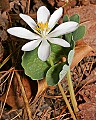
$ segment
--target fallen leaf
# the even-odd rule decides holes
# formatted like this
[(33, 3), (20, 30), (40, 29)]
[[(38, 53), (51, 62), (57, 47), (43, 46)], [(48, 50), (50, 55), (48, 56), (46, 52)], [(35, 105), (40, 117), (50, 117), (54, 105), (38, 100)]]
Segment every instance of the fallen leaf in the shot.
[(11, 1), (10, 4), (10, 11), (12, 9), (13, 10), (18, 14), (21, 12), (25, 13), (26, 11), (26, 5), (27, 1), (26, 0), (22, 0), (18, 1), (19, 0), (13, 0), (15, 1)]
[[(70, 0), (66, 6), (64, 5), (66, 4), (63, 4), (64, 8), (64, 14), (65, 16), (66, 12), (72, 8), (74, 8), (76, 6), (77, 2), (76, 0)], [(58, 3), (57, 5), (59, 6)], [(63, 0), (63, 2), (64, 2), (64, 1)], [(60, 5), (60, 7), (61, 7), (61, 6)]]
[(2, 41), (7, 40), (8, 37), (7, 34), (6, 30), (8, 26), (8, 21), (3, 18), (2, 17), (0, 14), (0, 40)]
[(93, 48), (96, 53), (96, 20), (95, 19), (93, 20), (82, 23), (84, 24), (81, 24), (86, 26), (86, 33), (83, 39), (84, 42)]
[(75, 48), (75, 54), (73, 58), (72, 65), (71, 63), (71, 68), (75, 67), (80, 61), (92, 51), (94, 50), (89, 46), (87, 45), (80, 45), (76, 47)]
[(96, 5), (91, 4), (87, 6), (85, 6), (77, 7), (69, 9), (68, 11), (67, 9), (66, 15), (67, 13), (70, 17), (71, 16), (75, 14), (79, 14), (80, 16), (80, 21), (81, 23), (92, 20), (92, 19), (96, 19)]
[[(79, 110), (78, 114), (79, 118), (80, 116), (83, 117), (84, 120), (90, 120), (88, 119), (93, 120), (95, 120), (96, 118), (96, 85), (94, 84), (90, 84), (92, 85), (88, 85), (83, 88), (79, 93), (86, 102), (82, 104), (79, 105), (80, 112)], [(95, 81), (95, 78), (94, 79)]]
[(95, 33), (96, 29), (96, 5), (93, 5), (91, 4), (87, 6), (76, 7), (78, 8), (73, 8), (67, 11), (67, 13), (70, 17), (71, 16), (74, 14), (79, 14), (80, 16), (80, 21), (81, 25), (85, 25), (86, 27), (86, 33), (84, 37), (83, 36), (83, 41), (88, 45), (92, 47), (96, 53), (96, 31)]
[(46, 5), (41, 1), (43, 0), (34, 0), (33, 13), (35, 12), (36, 13), (38, 8), (41, 6)]
[[(86, 102), (90, 102), (91, 100), (91, 102), (96, 101), (96, 85), (94, 84), (90, 84), (92, 85), (88, 85), (83, 88), (79, 93)], [(96, 74), (95, 77), (96, 79)]]
[(36, 95), (34, 101), (44, 92), (44, 89), (45, 91), (48, 86), (46, 80), (47, 79), (42, 79), (44, 80), (40, 80), (36, 81), (38, 82), (38, 90)]
[[(21, 90), (19, 84), (18, 85), (18, 81), (16, 77), (17, 76), (14, 76), (11, 86), (10, 90), (8, 94), (8, 97), (6, 103), (12, 107), (12, 109), (17, 109), (18, 108), (19, 109), (23, 107), (24, 107), (24, 102), (22, 96)], [(28, 77), (24, 77), (23, 79), (22, 77), (22, 81), (26, 94), (26, 95), (28, 99), (29, 100), (34, 98), (37, 92), (36, 83), (36, 81), (29, 80), (31, 79)], [(4, 95), (0, 97), (0, 99), (3, 103), (4, 102), (6, 94), (6, 92)]]
[(55, 1), (57, 2), (57, 6), (60, 7), (66, 4), (65, 0), (64, 1), (58, 0), (59, 1)]
[(10, 5), (8, 0), (0, 0), (0, 8), (1, 12), (8, 11), (6, 10), (10, 9)]
[(83, 105), (78, 107), (81, 107), (81, 112), (80, 110), (77, 114), (78, 118), (78, 120), (96, 120), (96, 101), (94, 102), (87, 102), (83, 104), (80, 105)]
[(23, 3), (21, 5), (21, 7), (23, 11), (23, 13), (24, 13), (26, 9), (26, 5), (27, 1), (26, 0), (22, 0), (19, 2)]
[(55, 0), (48, 0), (48, 3), (53, 7), (55, 4)]
[[(2, 44), (2, 40), (3, 41), (7, 40), (8, 37), (6, 31), (8, 24), (7, 25), (4, 18), (2, 18), (1, 14), (0, 16), (0, 63), (2, 61), (4, 52), (4, 48)], [(7, 20), (6, 19), (6, 21), (7, 21)]]
[(90, 0), (79, 0), (79, 5), (85, 5), (85, 6), (90, 4)]
[[(76, 44), (77, 46), (82, 45), (86, 44), (85, 43), (83, 39), (76, 42)], [(94, 52), (94, 47), (92, 52), (91, 50), (90, 54), (89, 52), (87, 56), (95, 56), (96, 54), (95, 50)], [(88, 43), (87, 42), (87, 44), (88, 44)]]
[(96, 6), (96, 0), (90, 0), (91, 5), (92, 4), (95, 4)]

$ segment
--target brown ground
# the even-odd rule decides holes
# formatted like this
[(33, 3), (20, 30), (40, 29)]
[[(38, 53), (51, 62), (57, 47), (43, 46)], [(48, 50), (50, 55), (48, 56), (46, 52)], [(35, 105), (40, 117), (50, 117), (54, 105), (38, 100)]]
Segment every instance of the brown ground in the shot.
[[(3, 114), (1, 120), (13, 120), (13, 118), (16, 120), (28, 120), (28, 117), (25, 108), (19, 84), (18, 84), (16, 76), (15, 75), (12, 79), (12, 83), (10, 81), (11, 76), (12, 78), (12, 74), (15, 70), (19, 72), (19, 74), (22, 78), (23, 85), (27, 95), (27, 97), (30, 102), (30, 106), (32, 114), (34, 120), (71, 120), (70, 114), (68, 110), (60, 92), (58, 88), (58, 86), (52, 87), (47, 87), (47, 88), (43, 90), (43, 89), (46, 85), (38, 83), (35, 81), (30, 80), (30, 78), (26, 77), (20, 64), (21, 64), (21, 55), (23, 54), (20, 49), (20, 48), (26, 41), (15, 38), (17, 37), (9, 36), (6, 32), (7, 28), (11, 27), (12, 25), (15, 26), (23, 26), (28, 27), (25, 22), (20, 19), (18, 15), (20, 13), (29, 14), (32, 18), (36, 19), (36, 12), (39, 7), (43, 5), (47, 6), (51, 13), (57, 8), (65, 5), (65, 4), (64, 0), (29, 0), (27, 3), (26, 0), (0, 0), (0, 65), (5, 65), (1, 68), (0, 75), (0, 83), (4, 83), (0, 85), (0, 111), (2, 111), (2, 107), (5, 102), (5, 106), (3, 112)], [(77, 113), (78, 119), (83, 120), (96, 120), (96, 64), (96, 10), (96, 0), (72, 0), (74, 1), (69, 1), (68, 5), (64, 7), (64, 14), (68, 14), (70, 16), (76, 13), (80, 15), (80, 23), (86, 26), (86, 34), (83, 39), (84, 40), (80, 40), (77, 44), (77, 48), (76, 49), (79, 55), (79, 59), (77, 54), (76, 54), (74, 59), (73, 64), (71, 71), (74, 87), (76, 98), (78, 103), (78, 107), (80, 111)], [(62, 81), (62, 85), (70, 101), (70, 97), (68, 92), (66, 78)], [(9, 93), (8, 94), (6, 101), (5, 101), (5, 97), (7, 92)], [(12, 84), (11, 86), (8, 92), (8, 85)], [(38, 90), (39, 93), (37, 97), (36, 95)], [(59, 22), (62, 22), (62, 18), (61, 21)], [(19, 48), (17, 47), (20, 46)]]

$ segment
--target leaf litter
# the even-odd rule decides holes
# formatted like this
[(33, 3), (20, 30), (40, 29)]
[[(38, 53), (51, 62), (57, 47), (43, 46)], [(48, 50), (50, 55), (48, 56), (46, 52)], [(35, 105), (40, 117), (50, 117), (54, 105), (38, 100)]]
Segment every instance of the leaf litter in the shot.
[[(62, 96), (57, 86), (52, 87), (48, 87), (46, 84), (45, 79), (44, 81), (40, 83), (40, 81), (33, 83), (35, 82), (30, 82), (31, 80), (25, 76), (21, 66), (21, 57), (22, 53), (20, 49), (21, 48), (16, 49), (19, 45), (22, 46), (24, 42), (24, 41), (18, 38), (10, 36), (6, 33), (6, 29), (10, 26), (14, 25), (15, 26), (19, 26), (24, 25), (22, 26), (29, 27), (19, 18), (18, 14), (22, 12), (22, 13), (29, 14), (32, 18), (36, 19), (36, 12), (38, 8), (42, 5), (46, 5), (52, 12), (57, 8), (64, 5), (66, 1), (56, 0), (51, 0), (53, 1), (45, 0), (47, 1), (41, 0), (36, 0), (30, 1), (30, 4), (24, 0), (1, 0), (0, 3), (0, 63), (1, 65), (4, 60), (4, 59), (10, 55), (10, 54), (16, 50), (15, 54), (9, 59), (1, 69), (0, 72), (0, 84), (5, 81), (5, 88), (3, 88), (4, 92), (3, 95), (1, 92), (0, 101), (1, 106), (4, 102), (6, 93), (8, 85), (10, 80), (10, 76), (9, 74), (11, 73), (10, 69), (12, 66), (16, 66), (15, 70), (18, 71), (21, 77), (24, 77), (24, 85), (23, 83), (29, 102), (30, 100), (30, 108), (31, 108), (34, 119), (39, 120), (52, 120), (57, 119), (55, 120), (67, 119), (71, 120), (70, 115), (63, 100)], [(96, 23), (95, 21), (96, 17), (96, 1), (94, 0), (73, 0), (71, 3), (71, 0), (64, 10), (64, 13), (70, 15), (76, 14), (76, 13), (80, 15), (81, 24), (85, 25), (87, 30), (85, 35), (82, 41), (77, 42), (77, 51), (80, 53), (79, 56), (75, 54), (75, 59), (72, 64), (71, 69), (72, 78), (75, 90), (76, 97), (80, 111), (79, 113), (78, 111), (78, 116), (80, 120), (95, 120), (96, 118), (96, 71), (95, 67), (96, 65), (96, 33), (95, 35)], [(13, 118), (17, 120), (26, 120), (28, 119), (26, 111), (24, 108), (24, 103), (21, 92), (20, 87), (16, 81), (17, 81), (15, 77), (14, 76), (13, 80), (8, 97), (6, 102), (4, 111), (2, 116), (2, 120), (9, 120)], [(69, 99), (69, 94), (67, 89), (66, 76), (61, 83), (62, 83), (64, 89)], [(0, 110), (1, 112), (2, 108), (2, 106)], [(8, 73), (8, 69), (10, 72)], [(0, 89), (1, 91), (1, 87), (0, 85)], [(6, 7), (5, 5), (6, 2)]]

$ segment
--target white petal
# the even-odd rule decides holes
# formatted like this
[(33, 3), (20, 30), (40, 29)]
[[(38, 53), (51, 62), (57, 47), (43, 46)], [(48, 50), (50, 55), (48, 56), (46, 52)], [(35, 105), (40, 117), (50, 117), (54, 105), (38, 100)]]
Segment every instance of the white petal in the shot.
[(40, 36), (34, 33), (33, 33), (30, 31), (24, 28), (20, 27), (12, 27), (14, 28), (9, 28), (7, 31), (8, 33), (17, 37), (18, 37), (31, 40), (40, 38)]
[(53, 28), (58, 21), (62, 15), (63, 11), (63, 8), (61, 7), (53, 13), (50, 17), (48, 25), (49, 28)]
[(49, 10), (44, 6), (42, 6), (38, 9), (37, 14), (37, 19), (38, 23), (42, 22), (43, 23), (47, 22), (49, 18), (50, 14)]
[(38, 49), (38, 56), (42, 61), (46, 61), (50, 54), (50, 50), (51, 52), (50, 44), (46, 41), (48, 40), (43, 40), (41, 44)]
[(22, 48), (23, 51), (29, 51), (33, 50), (40, 44), (41, 40), (35, 40), (30, 42), (29, 42), (25, 44)]
[(20, 13), (19, 15), (30, 27), (34, 30), (36, 28), (37, 24), (35, 22), (30, 16), (23, 14)]
[(76, 30), (78, 27), (79, 26), (77, 22), (69, 21), (71, 22), (66, 22), (61, 24), (57, 27), (50, 33), (49, 34), (48, 36), (51, 37), (55, 37), (69, 33), (70, 33)]
[(58, 38), (48, 38), (49, 41), (54, 44), (57, 44), (63, 47), (70, 47), (70, 44), (66, 41), (64, 39)]

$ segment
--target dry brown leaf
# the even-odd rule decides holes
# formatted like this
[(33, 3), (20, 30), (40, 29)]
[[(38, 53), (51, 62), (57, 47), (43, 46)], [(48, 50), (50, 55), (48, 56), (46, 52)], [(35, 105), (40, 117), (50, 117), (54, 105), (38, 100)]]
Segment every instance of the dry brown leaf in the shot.
[[(84, 120), (90, 120), (88, 119), (93, 120), (95, 120), (96, 118), (96, 85), (94, 84), (90, 84), (92, 85), (88, 85), (83, 88), (79, 93), (86, 102), (82, 104), (81, 104), (78, 106), (80, 110), (78, 113), (78, 115), (84, 118)], [(94, 79), (95, 81), (96, 79), (96, 74)], [(93, 76), (92, 73), (91, 76)]]
[(7, 34), (6, 30), (8, 25), (7, 20), (6, 20), (3, 18), (2, 17), (0, 14), (0, 40), (2, 41), (7, 40), (8, 37)]
[(23, 11), (23, 14), (25, 12), (26, 8), (26, 0), (21, 0), (20, 2), (22, 3), (21, 7)]
[(91, 5), (92, 4), (95, 4), (96, 6), (96, 0), (90, 0)]
[(93, 19), (96, 19), (96, 5), (89, 4), (91, 5), (85, 6), (77, 7), (69, 9), (66, 14), (69, 14), (67, 15), (72, 16), (74, 14), (79, 14), (80, 16), (80, 20), (81, 24), (83, 22), (89, 21)]
[(35, 3), (33, 7), (33, 13), (38, 11), (36, 10), (41, 6), (46, 5), (41, 1), (43, 0), (34, 0), (34, 4)]
[(64, 14), (65, 16), (66, 12), (72, 8), (74, 8), (76, 6), (77, 2), (76, 0), (70, 0), (66, 6), (62, 5), (64, 6)]
[(89, 5), (90, 4), (90, 0), (79, 0), (79, 5)]
[(2, 12), (6, 11), (10, 9), (9, 1), (7, 0), (0, 0), (0, 11)]
[(48, 0), (48, 3), (53, 7), (55, 4), (55, 0)]
[(79, 14), (80, 16), (80, 20), (82, 24), (80, 25), (85, 25), (86, 27), (86, 33), (83, 39), (83, 41), (94, 49), (95, 52), (96, 50), (96, 31), (95, 33), (96, 29), (96, 5), (89, 5), (87, 6), (82, 6), (77, 8), (73, 8), (67, 11), (68, 15), (70, 16), (74, 14)]
[(94, 50), (89, 46), (87, 45), (80, 45), (76, 47), (75, 48), (75, 53), (71, 67), (72, 68), (76, 66), (80, 61), (92, 51)]
[(83, 104), (81, 104), (81, 108), (83, 108), (78, 112), (77, 116), (80, 118), (77, 120), (96, 120), (96, 100), (93, 102), (86, 102)]
[[(20, 108), (24, 107), (24, 101), (23, 100), (21, 91), (19, 86), (18, 81), (16, 77), (17, 76), (15, 76), (12, 83), (8, 96), (6, 103), (12, 107), (12, 109)], [(28, 101), (31, 97), (35, 97), (32, 95), (35, 93), (32, 93), (32, 85), (34, 89), (34, 87), (33, 80), (31, 84), (30, 79), (29, 81), (28, 77), (25, 77), (23, 78), (22, 79), (22, 83), (23, 83), (27, 98), (28, 98)], [(0, 100), (4, 102), (6, 94), (6, 92), (4, 95), (0, 97)]]
[(18, 14), (21, 12), (19, 8), (21, 8), (24, 14), (26, 10), (26, 0), (20, 0), (22, 1), (16, 0), (12, 1), (14, 2), (10, 2), (10, 11), (12, 9)]
[(56, 0), (58, 8), (59, 7), (65, 5), (67, 3), (65, 1), (57, 0)]
[(84, 42), (93, 48), (96, 53), (96, 20), (95, 19), (93, 20), (82, 23), (84, 24), (81, 24), (86, 26), (86, 33), (83, 39)]
[(4, 51), (3, 44), (2, 46), (2, 41), (8, 40), (7, 39), (8, 37), (6, 32), (7, 26), (7, 25), (4, 18), (2, 18), (1, 14), (0, 17), (0, 62), (1, 62), (3, 57)]
[(70, 8), (75, 6), (76, 4), (76, 0), (69, 0), (68, 4), (66, 6), (66, 0), (56, 0), (57, 6), (60, 7), (65, 6), (64, 9), (65, 10), (67, 8), (71, 9)]
[(48, 86), (46, 80), (47, 79), (42, 79), (44, 80), (39, 80), (38, 83), (38, 89), (35, 99), (40, 95), (42, 94), (45, 89), (46, 91), (46, 89)]
[(43, 80), (39, 80), (38, 83), (38, 90), (37, 94), (40, 94), (41, 91), (45, 91), (44, 90), (47, 86), (46, 80), (44, 78)]

